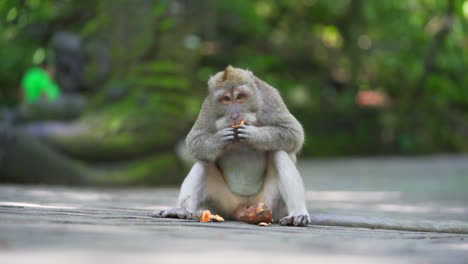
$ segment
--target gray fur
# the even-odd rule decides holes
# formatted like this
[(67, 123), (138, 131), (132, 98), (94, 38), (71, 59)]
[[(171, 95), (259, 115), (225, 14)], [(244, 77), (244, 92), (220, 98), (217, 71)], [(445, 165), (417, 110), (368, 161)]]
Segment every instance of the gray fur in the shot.
[[(229, 66), (226, 70), (217, 74), (209, 80), (209, 93), (203, 104), (197, 120), (185, 140), (189, 151), (197, 161), (182, 185), (177, 208), (155, 212), (154, 217), (165, 217), (188, 218), (188, 213), (195, 215), (207, 204), (212, 204), (213, 209), (229, 220), (236, 208), (258, 202), (263, 202), (272, 208), (275, 219), (282, 225), (305, 226), (310, 222), (305, 203), (303, 182), (295, 164), (296, 156), (304, 143), (304, 131), (297, 119), (290, 113), (277, 90), (256, 77), (250, 72)], [(223, 96), (226, 92), (234, 100), (235, 93), (246, 93), (248, 100), (239, 102), (221, 103)], [(257, 189), (245, 187), (249, 174), (261, 180), (262, 188), (256, 193)], [(238, 113), (246, 123), (235, 129), (230, 126), (237, 121)], [(246, 166), (245, 162), (260, 162), (264, 165)], [(265, 171), (258, 170), (265, 165)], [(238, 166), (243, 166), (241, 171)], [(233, 116), (232, 111), (236, 111)]]

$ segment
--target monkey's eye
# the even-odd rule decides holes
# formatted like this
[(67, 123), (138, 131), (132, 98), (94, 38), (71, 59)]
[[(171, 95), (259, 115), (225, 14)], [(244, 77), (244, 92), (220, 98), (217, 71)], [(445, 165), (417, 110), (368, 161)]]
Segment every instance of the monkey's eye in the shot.
[(239, 100), (245, 99), (246, 97), (246, 95), (241, 93), (239, 94), (238, 94), (236, 99)]
[(231, 101), (231, 100), (230, 96), (227, 96), (227, 95), (223, 97), (219, 100), (223, 103), (227, 103)]

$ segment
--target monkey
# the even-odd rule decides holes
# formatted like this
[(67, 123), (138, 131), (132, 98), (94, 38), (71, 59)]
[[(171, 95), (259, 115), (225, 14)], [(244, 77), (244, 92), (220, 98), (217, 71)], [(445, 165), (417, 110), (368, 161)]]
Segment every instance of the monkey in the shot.
[(272, 209), (273, 219), (281, 225), (294, 226), (307, 226), (311, 221), (306, 207), (304, 185), (300, 174), (296, 166), (296, 157), (304, 142), (304, 133), (302, 125), (288, 110), (278, 90), (255, 76), (251, 71), (233, 67), (229, 65), (225, 70), (217, 73), (208, 80), (208, 94), (203, 103), (197, 119), (186, 138), (187, 148), (196, 161), (183, 182), (180, 191), (176, 207), (168, 209), (154, 211), (151, 216), (159, 218), (167, 218), (194, 219), (201, 210), (209, 209), (228, 219), (239, 220), (236, 212), (255, 203), (262, 202)]

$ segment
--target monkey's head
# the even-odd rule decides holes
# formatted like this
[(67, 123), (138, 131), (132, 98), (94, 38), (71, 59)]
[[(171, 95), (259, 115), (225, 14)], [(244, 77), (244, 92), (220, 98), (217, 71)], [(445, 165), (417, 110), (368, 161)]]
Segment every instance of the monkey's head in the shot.
[(214, 106), (217, 120), (216, 123), (217, 128), (222, 128), (231, 126), (240, 123), (243, 119), (248, 123), (254, 124), (256, 121), (256, 113), (259, 107), (258, 92), (255, 82), (255, 77), (250, 71), (232, 67), (230, 65), (223, 71), (219, 72), (208, 80), (209, 91), (211, 96), (212, 104)]

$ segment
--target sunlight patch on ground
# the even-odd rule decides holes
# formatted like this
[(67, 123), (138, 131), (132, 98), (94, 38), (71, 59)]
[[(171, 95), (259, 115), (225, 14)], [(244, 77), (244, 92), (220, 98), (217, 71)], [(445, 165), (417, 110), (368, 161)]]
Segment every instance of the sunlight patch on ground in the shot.
[(465, 244), (451, 244), (447, 245), (448, 248), (454, 250), (459, 250), (468, 251), (468, 243), (463, 243)]
[(373, 204), (373, 205), (348, 202), (331, 202), (321, 206), (321, 207), (330, 209), (351, 210), (355, 210), (366, 211), (370, 212), (377, 211), (397, 213), (406, 213), (410, 214), (413, 213), (420, 214), (431, 213), (454, 214), (464, 214), (468, 213), (468, 208), (456, 207), (443, 207), (433, 206), (411, 205), (389, 204)]
[(396, 200), (400, 198), (401, 194), (400, 192), (372, 191), (306, 191), (306, 200), (324, 201), (337, 202), (341, 201), (352, 202), (370, 202), (381, 201)]
[(136, 259), (140, 263), (187, 263), (187, 260), (195, 260), (195, 262), (232, 264), (243, 263), (303, 263), (347, 263), (372, 264), (376, 263), (383, 264), (390, 263), (394, 264), (403, 263), (412, 263), (411, 258), (397, 257), (390, 258), (385, 256), (342, 255), (306, 254), (299, 252), (270, 252), (267, 254), (250, 250), (224, 250), (218, 251), (208, 250), (193, 252), (195, 251), (180, 251), (175, 250), (167, 252), (88, 252), (83, 254), (82, 252), (70, 251), (61, 252), (33, 251), (16, 252), (0, 251), (0, 257), (7, 263), (50, 263), (50, 259), (57, 263), (133, 263)]
[(377, 210), (392, 212), (416, 213), (431, 213), (436, 212), (443, 213), (447, 213), (462, 214), (467, 212), (468, 210), (467, 208), (463, 208), (455, 207), (447, 208), (431, 206), (423, 206), (417, 205), (419, 206), (408, 205), (386, 204), (376, 205)]
[(72, 206), (54, 205), (45, 205), (29, 203), (15, 202), (0, 202), (0, 206), (9, 207), (18, 207), (35, 208), (54, 209), (77, 209), (80, 207), (76, 206)]
[(102, 200), (111, 199), (112, 196), (107, 194), (103, 194), (88, 192), (72, 192), (74, 191), (61, 192), (45, 190), (30, 190), (32, 191), (27, 191), (27, 194), (34, 196), (45, 197), (53, 197), (62, 196), (63, 198), (67, 198), (76, 200), (87, 201), (95, 201)]
[(435, 208), (431, 206), (416, 206), (408, 205), (388, 204), (382, 204), (376, 206), (376, 209), (381, 211), (394, 212), (418, 213), (428, 213), (436, 211), (436, 208)]

